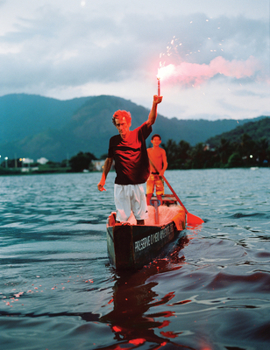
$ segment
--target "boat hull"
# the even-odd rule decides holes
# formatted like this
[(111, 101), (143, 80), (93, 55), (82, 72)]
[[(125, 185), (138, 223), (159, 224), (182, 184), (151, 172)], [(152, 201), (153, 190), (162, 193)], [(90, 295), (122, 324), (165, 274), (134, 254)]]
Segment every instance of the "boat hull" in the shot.
[[(184, 237), (186, 235), (184, 230), (186, 221), (184, 210), (178, 205), (178, 219), (177, 224), (175, 218), (164, 224), (143, 225), (127, 224), (115, 224), (115, 213), (111, 213), (108, 219), (107, 226), (107, 246), (110, 263), (118, 270), (125, 270), (138, 269), (148, 264), (160, 255), (165, 246), (170, 242), (178, 238)], [(167, 211), (171, 209), (166, 207), (167, 208), (161, 208)]]

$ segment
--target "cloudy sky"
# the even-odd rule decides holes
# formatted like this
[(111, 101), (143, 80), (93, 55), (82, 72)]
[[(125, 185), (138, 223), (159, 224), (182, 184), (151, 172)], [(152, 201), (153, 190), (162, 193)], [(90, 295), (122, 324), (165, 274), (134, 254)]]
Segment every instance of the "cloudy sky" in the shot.
[(175, 117), (182, 119), (206, 119), (213, 120), (226, 118), (235, 119), (251, 118), (263, 115), (270, 115), (270, 57), (270, 28), (269, 23), (270, 11), (269, 0), (128, 0), (0, 0), (0, 96), (12, 93), (29, 93), (62, 99), (105, 94), (123, 97), (150, 109), (153, 95), (157, 93), (157, 73), (161, 78), (161, 94), (165, 97), (158, 111), (168, 118)]

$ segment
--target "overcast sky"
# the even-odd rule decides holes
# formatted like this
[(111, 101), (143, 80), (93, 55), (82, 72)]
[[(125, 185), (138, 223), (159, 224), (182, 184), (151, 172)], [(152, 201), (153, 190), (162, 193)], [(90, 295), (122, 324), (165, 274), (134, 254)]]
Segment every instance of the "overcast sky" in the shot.
[(157, 93), (157, 76), (159, 67), (167, 67), (164, 76), (161, 75), (161, 93), (164, 97), (163, 103), (159, 106), (159, 113), (169, 118), (174, 117), (181, 119), (206, 119), (213, 120), (226, 118), (233, 119), (253, 118), (262, 115), (270, 115), (270, 28), (269, 23), (270, 11), (269, 0), (122, 0), (0, 0), (0, 96), (12, 93), (24, 93), (35, 94), (62, 99), (105, 94), (123, 97), (150, 109), (153, 95)]

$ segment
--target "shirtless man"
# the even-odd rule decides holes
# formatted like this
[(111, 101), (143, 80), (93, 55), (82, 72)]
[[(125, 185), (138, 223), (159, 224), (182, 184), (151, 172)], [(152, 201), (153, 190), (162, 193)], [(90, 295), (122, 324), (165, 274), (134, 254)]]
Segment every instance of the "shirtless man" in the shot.
[(150, 170), (148, 156), (145, 141), (152, 131), (152, 126), (155, 122), (157, 115), (157, 105), (162, 102), (162, 97), (155, 95), (153, 99), (152, 107), (147, 120), (139, 127), (134, 130), (130, 130), (131, 122), (131, 116), (129, 112), (120, 110), (115, 112), (113, 116), (113, 123), (116, 127), (119, 134), (114, 136), (110, 139), (108, 156), (105, 162), (102, 176), (98, 186), (98, 191), (105, 191), (104, 185), (106, 181), (107, 175), (110, 170), (113, 160), (115, 161), (115, 166), (116, 176), (114, 188), (114, 196), (117, 214), (116, 219), (117, 222), (127, 222), (132, 210), (138, 225), (144, 225), (144, 220), (148, 218), (148, 210), (143, 185), (149, 176)]
[(156, 188), (156, 194), (158, 201), (159, 199), (162, 205), (162, 195), (164, 195), (164, 182), (162, 177), (168, 165), (167, 160), (166, 154), (165, 150), (158, 146), (161, 144), (161, 138), (159, 134), (154, 134), (151, 139), (151, 143), (153, 144), (153, 147), (147, 149), (148, 155), (150, 162), (150, 175), (147, 181), (146, 187), (147, 199), (147, 205), (150, 205), (150, 201), (152, 196), (154, 192), (154, 188)]

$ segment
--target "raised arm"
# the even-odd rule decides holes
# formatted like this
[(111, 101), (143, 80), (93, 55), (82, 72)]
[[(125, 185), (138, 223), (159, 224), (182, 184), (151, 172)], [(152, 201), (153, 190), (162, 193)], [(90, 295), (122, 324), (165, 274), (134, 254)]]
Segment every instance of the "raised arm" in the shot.
[(148, 117), (147, 124), (150, 126), (154, 124), (157, 116), (157, 105), (162, 102), (162, 96), (157, 96), (156, 94), (153, 98), (153, 102), (151, 111), (150, 112)]
[(107, 158), (105, 161), (103, 171), (100, 182), (99, 182), (97, 186), (99, 191), (106, 191), (106, 189), (104, 187), (106, 180), (108, 174), (111, 168), (113, 160), (112, 158)]

